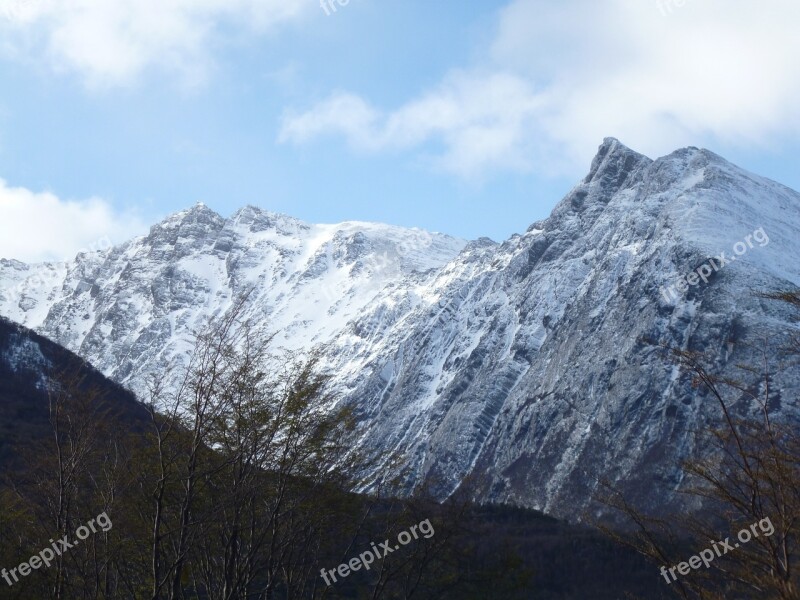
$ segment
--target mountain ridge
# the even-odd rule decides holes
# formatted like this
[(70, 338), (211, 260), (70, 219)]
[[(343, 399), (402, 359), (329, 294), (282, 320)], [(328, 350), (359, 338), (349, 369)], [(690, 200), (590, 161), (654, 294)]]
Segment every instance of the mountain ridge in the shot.
[[(361, 446), (377, 455), (388, 452), (408, 458), (407, 489), (428, 481), (441, 496), (448, 496), (467, 478), (476, 479), (476, 500), (517, 504), (563, 516), (586, 507), (600, 477), (617, 482), (655, 509), (680, 506), (679, 462), (697, 449), (694, 428), (718, 418), (711, 403), (640, 339), (711, 353), (719, 372), (732, 377), (737, 363), (753, 363), (757, 355), (743, 343), (756, 332), (778, 338), (796, 326), (788, 312), (748, 293), (752, 288), (768, 291), (800, 285), (800, 193), (743, 170), (711, 152), (689, 147), (654, 160), (606, 137), (587, 174), (554, 208), (551, 215), (499, 244), (485, 238), (469, 242), (427, 232), (358, 222), (318, 226), (246, 206), (227, 219), (199, 204), (154, 226), (149, 235), (62, 266), (44, 265), (57, 283), (24, 293), (17, 303), (0, 297), (0, 312), (27, 323), (99, 364), (104, 372), (142, 393), (144, 376), (189, 351), (189, 330), (225, 312), (235, 294), (254, 289), (245, 314), (279, 332), (279, 345), (305, 352), (317, 346), (342, 400), (353, 403), (361, 420)], [(701, 285), (691, 285), (672, 298), (660, 292), (721, 252), (726, 252), (761, 227), (768, 243), (753, 245)], [(796, 406), (782, 400), (800, 389), (797, 375), (783, 372), (774, 379), (778, 418), (796, 419)], [(21, 280), (24, 265), (0, 262), (2, 288)], [(374, 483), (397, 474), (387, 462), (374, 471)]]

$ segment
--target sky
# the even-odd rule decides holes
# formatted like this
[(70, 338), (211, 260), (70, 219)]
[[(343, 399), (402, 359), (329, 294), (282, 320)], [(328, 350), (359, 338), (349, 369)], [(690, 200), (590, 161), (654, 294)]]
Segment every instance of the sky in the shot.
[(654, 159), (688, 145), (708, 148), (745, 168), (800, 190), (800, 3), (795, 0), (476, 0), (403, 0), (0, 0), (0, 257), (31, 261), (67, 259), (101, 240), (122, 243), (168, 215), (202, 201), (225, 217), (248, 203), (320, 224), (360, 219), (423, 228), (469, 239), (485, 236), (500, 241), (542, 219), (586, 172), (603, 138), (611, 136)]

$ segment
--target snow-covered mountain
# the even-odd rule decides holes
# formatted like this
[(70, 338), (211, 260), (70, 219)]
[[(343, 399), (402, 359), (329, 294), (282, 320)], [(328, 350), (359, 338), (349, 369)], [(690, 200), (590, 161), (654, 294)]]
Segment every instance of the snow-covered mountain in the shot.
[[(439, 234), (364, 223), (316, 226), (249, 207), (226, 220), (202, 205), (170, 217), (145, 236), (103, 253), (81, 255), (70, 264), (36, 265), (0, 261), (0, 314), (25, 324), (84, 356), (107, 374), (141, 392), (146, 375), (187, 350), (191, 328), (227, 309), (236, 293), (253, 285), (246, 312), (280, 332), (278, 344), (302, 350), (320, 345), (343, 398), (359, 407), (363, 447), (403, 455), (410, 463), (409, 487), (425, 479), (444, 496), (473, 475), (479, 500), (511, 502), (570, 517), (586, 506), (599, 478), (608, 478), (652, 506), (678, 504), (679, 462), (695, 449), (696, 431), (718, 418), (717, 406), (643, 338), (711, 354), (720, 373), (741, 377), (737, 364), (757, 364), (765, 336), (777, 340), (796, 325), (788, 309), (753, 293), (800, 286), (800, 193), (746, 172), (705, 150), (687, 148), (653, 161), (608, 138), (594, 159), (589, 175), (558, 204), (551, 216), (499, 245), (485, 238), (468, 243)], [(800, 376), (789, 370), (773, 377), (771, 406), (778, 418), (796, 418)], [(704, 275), (681, 285), (675, 283), (699, 268)], [(376, 477), (393, 474), (388, 464), (376, 470)], [(740, 399), (741, 413), (756, 409)]]
[(226, 220), (201, 203), (152, 227), (149, 234), (104, 252), (80, 254), (73, 263), (27, 265), (14, 261), (0, 261), (0, 313), (76, 351), (108, 375), (144, 396), (147, 376), (190, 351), (192, 336), (206, 321), (227, 311), (236, 297), (251, 289), (244, 315), (279, 333), (276, 344), (289, 349), (309, 349), (339, 336), (353, 319), (380, 300), (387, 290), (400, 289), (413, 294), (415, 289), (424, 289), (439, 268), (457, 255), (466, 243), (450, 236), (377, 224), (351, 222), (334, 225), (310, 225), (290, 217), (247, 206)]
[[(556, 207), (551, 216), (499, 246), (474, 242), (440, 272), (430, 287), (429, 301), (416, 307), (372, 349), (373, 357), (351, 388), (366, 416), (365, 445), (378, 448), (387, 446), (412, 460), (412, 481), (431, 480), (446, 495), (469, 474), (478, 479), (480, 499), (521, 504), (565, 517), (578, 514), (602, 477), (616, 482), (631, 495), (655, 507), (682, 501), (674, 492), (680, 484), (680, 461), (695, 449), (697, 431), (719, 418), (719, 406), (643, 339), (710, 353), (720, 374), (743, 378), (737, 364), (761, 365), (765, 335), (774, 348), (796, 322), (789, 310), (754, 294), (800, 286), (800, 193), (741, 170), (708, 151), (688, 147), (654, 162), (611, 139), (603, 143), (588, 175)], [(797, 417), (800, 375), (796, 370), (777, 374), (772, 381), (772, 409), (786, 418)], [(719, 267), (708, 278), (673, 294), (669, 291), (678, 280), (711, 260)], [(738, 408), (746, 412), (761, 408), (742, 399)]]

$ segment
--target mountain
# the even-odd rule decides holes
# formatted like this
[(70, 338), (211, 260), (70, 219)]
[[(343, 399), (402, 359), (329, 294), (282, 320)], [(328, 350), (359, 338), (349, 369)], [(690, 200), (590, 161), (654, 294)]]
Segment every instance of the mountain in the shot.
[[(614, 481), (640, 503), (660, 511), (682, 506), (680, 461), (697, 449), (697, 431), (719, 419), (717, 405), (646, 340), (710, 354), (716, 373), (758, 381), (736, 365), (761, 363), (765, 338), (775, 345), (797, 325), (789, 310), (754, 294), (800, 286), (800, 193), (738, 168), (709, 151), (688, 147), (654, 161), (609, 138), (603, 142), (587, 176), (556, 207), (550, 216), (500, 244), (484, 238), (468, 243), (442, 235), (373, 224), (312, 225), (247, 206), (227, 220), (200, 204), (151, 228), (150, 234), (104, 252), (80, 255), (69, 264), (26, 265), (15, 261), (0, 261), (0, 313), (36, 329), (95, 363), (105, 374), (143, 394), (146, 377), (187, 352), (191, 329), (227, 310), (236, 294), (251, 288), (245, 313), (278, 333), (276, 344), (303, 351), (318, 346), (343, 400), (355, 403), (361, 420), (363, 447), (378, 452), (396, 452), (410, 461), (409, 487), (426, 480), (443, 496), (453, 492), (468, 475), (476, 479), (478, 501), (512, 503), (571, 518), (586, 507), (600, 477)], [(798, 373), (777, 372), (771, 383), (771, 410), (778, 419), (797, 419)], [(757, 410), (742, 396), (735, 407), (741, 415)], [(375, 470), (376, 479), (394, 474), (388, 462)]]
[(149, 414), (130, 392), (108, 379), (76, 355), (26, 328), (0, 317), (0, 464), (6, 471), (19, 455), (19, 444), (27, 444), (53, 436), (50, 421), (50, 396), (63, 384), (76, 384), (78, 388), (93, 393), (92, 409), (121, 425), (125, 430), (133, 431), (149, 422)]
[[(384, 338), (352, 390), (370, 423), (362, 442), (368, 447), (389, 447), (412, 459), (411, 481), (434, 481), (443, 495), (452, 492), (468, 474), (478, 478), (481, 500), (519, 504), (562, 516), (579, 515), (602, 477), (617, 483), (631, 498), (657, 511), (680, 506), (681, 461), (697, 449), (697, 431), (719, 420), (719, 405), (645, 340), (711, 354), (715, 373), (736, 378), (747, 377), (757, 391), (757, 377), (738, 370), (737, 365), (762, 365), (765, 337), (774, 349), (797, 324), (789, 310), (756, 296), (755, 292), (795, 288), (800, 282), (800, 195), (773, 182), (749, 174), (707, 151), (689, 147), (653, 162), (610, 138), (601, 147), (587, 176), (557, 205), (551, 216), (499, 246), (471, 245), (446, 267), (432, 285), (434, 300), (418, 307)], [(770, 388), (775, 418), (797, 419), (797, 369), (775, 375)], [(674, 295), (669, 288), (713, 258), (719, 270)], [(758, 411), (761, 407), (739, 397), (739, 414)], [(732, 250), (741, 240), (748, 250), (738, 257)]]
[(448, 236), (370, 223), (344, 223), (336, 225), (310, 225), (293, 218), (247, 206), (226, 220), (201, 203), (152, 227), (149, 234), (104, 252), (80, 254), (73, 263), (28, 265), (14, 261), (0, 260), (0, 314), (34, 329), (80, 354), (109, 376), (145, 397), (147, 376), (162, 371), (166, 363), (184, 358), (191, 346), (192, 332), (229, 309), (237, 295), (249, 293), (246, 315), (280, 333), (275, 344), (294, 350), (328, 342), (345, 330), (350, 322), (390, 290), (425, 289), (437, 270), (459, 253), (466, 243)]

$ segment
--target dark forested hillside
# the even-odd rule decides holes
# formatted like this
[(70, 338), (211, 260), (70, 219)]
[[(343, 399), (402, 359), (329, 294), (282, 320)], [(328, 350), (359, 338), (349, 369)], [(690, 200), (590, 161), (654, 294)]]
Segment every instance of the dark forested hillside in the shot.
[(28, 444), (51, 433), (50, 425), (49, 397), (56, 382), (69, 380), (87, 392), (91, 389), (95, 404), (92, 408), (132, 431), (142, 427), (149, 418), (148, 413), (130, 392), (105, 377), (91, 366), (73, 353), (37, 334), (0, 316), (0, 463), (7, 467), (13, 455), (13, 447), (20, 443)]

